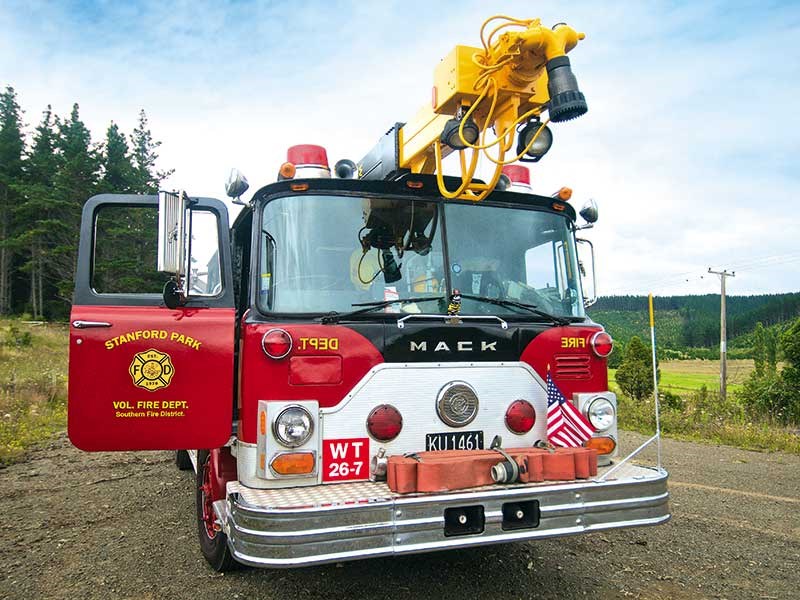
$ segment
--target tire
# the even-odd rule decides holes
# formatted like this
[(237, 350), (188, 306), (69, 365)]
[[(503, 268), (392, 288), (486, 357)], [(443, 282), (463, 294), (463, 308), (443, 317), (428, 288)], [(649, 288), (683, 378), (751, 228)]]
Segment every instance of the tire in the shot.
[(177, 450), (176, 452), (175, 461), (176, 465), (179, 470), (184, 471), (193, 470), (193, 465), (190, 458), (187, 450)]
[(205, 559), (216, 572), (229, 572), (237, 569), (239, 565), (233, 557), (228, 547), (226, 535), (221, 531), (215, 531), (205, 516), (210, 511), (213, 516), (213, 509), (208, 500), (206, 490), (210, 490), (206, 480), (208, 478), (210, 454), (207, 450), (198, 450), (197, 456), (196, 491), (196, 506), (198, 533), (201, 551)]

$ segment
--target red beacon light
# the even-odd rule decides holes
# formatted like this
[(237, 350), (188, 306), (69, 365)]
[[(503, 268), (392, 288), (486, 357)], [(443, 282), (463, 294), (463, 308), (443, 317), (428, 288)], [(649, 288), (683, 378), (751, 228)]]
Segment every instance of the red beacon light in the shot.
[[(331, 173), (328, 161), (326, 149), (321, 146), (309, 144), (302, 144), (290, 147), (287, 151), (287, 161), (281, 168), (280, 176), (282, 179), (297, 178), (331, 178)], [(290, 165), (294, 167), (293, 171), (289, 177), (284, 176), (284, 174), (289, 174), (292, 170), (285, 165)]]
[(522, 165), (507, 165), (503, 167), (502, 174), (508, 178), (507, 191), (527, 193), (531, 193), (530, 176), (528, 168)]

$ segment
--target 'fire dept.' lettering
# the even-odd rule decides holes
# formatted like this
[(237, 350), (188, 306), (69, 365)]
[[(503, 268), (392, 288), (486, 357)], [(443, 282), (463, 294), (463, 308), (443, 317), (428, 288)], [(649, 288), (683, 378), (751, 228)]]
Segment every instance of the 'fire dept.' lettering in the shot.
[(112, 405), (115, 418), (179, 418), (186, 417), (189, 407), (189, 402), (184, 400), (164, 400), (130, 401), (125, 400), (121, 401), (112, 401)]
[(157, 330), (137, 330), (125, 333), (113, 338), (108, 339), (104, 342), (106, 349), (111, 350), (126, 343), (133, 342), (140, 340), (166, 340), (185, 345), (195, 350), (199, 350), (202, 342), (191, 337), (177, 332), (170, 332), (166, 330)]

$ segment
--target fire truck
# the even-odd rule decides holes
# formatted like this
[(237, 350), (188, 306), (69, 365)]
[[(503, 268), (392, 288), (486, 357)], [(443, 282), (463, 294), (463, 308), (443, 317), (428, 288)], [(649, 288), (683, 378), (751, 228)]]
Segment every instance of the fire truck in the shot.
[[(339, 160), (331, 170), (324, 147), (308, 144), (291, 147), (277, 177), (244, 200), (249, 184), (234, 169), (225, 190), (241, 210), (231, 226), (223, 201), (176, 192), (153, 195), (97, 195), (86, 202), (83, 212), (70, 340), (68, 431), (72, 444), (85, 451), (171, 450), (179, 468), (195, 471), (197, 522), (201, 551), (214, 570), (225, 571), (238, 565), (289, 567), (587, 533), (606, 529), (660, 524), (670, 519), (666, 470), (631, 460), (618, 449), (616, 396), (608, 388), (607, 363), (613, 339), (584, 312), (594, 297), (594, 253), (578, 233), (597, 221), (597, 206), (591, 201), (576, 215), (567, 187), (546, 195), (533, 192), (526, 163), (537, 164), (553, 142), (552, 126), (580, 117), (588, 109), (567, 55), (585, 36), (567, 25), (496, 17), (483, 24), (480, 46), (456, 46), (435, 69), (431, 99), (411, 121), (395, 123), (360, 161)], [(578, 414), (587, 431), (570, 442), (556, 439), (560, 415)], [(443, 160), (458, 156), (459, 176), (444, 176)], [(475, 178), (479, 157), (492, 163), (492, 177)]]

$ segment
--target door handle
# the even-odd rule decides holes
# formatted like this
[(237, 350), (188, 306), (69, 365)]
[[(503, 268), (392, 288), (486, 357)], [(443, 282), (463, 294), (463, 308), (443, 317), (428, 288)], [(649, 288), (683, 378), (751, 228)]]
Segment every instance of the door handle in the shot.
[(96, 328), (108, 328), (112, 326), (112, 324), (107, 322), (93, 321), (88, 321), (76, 320), (72, 322), (72, 326), (77, 329)]

